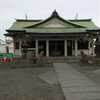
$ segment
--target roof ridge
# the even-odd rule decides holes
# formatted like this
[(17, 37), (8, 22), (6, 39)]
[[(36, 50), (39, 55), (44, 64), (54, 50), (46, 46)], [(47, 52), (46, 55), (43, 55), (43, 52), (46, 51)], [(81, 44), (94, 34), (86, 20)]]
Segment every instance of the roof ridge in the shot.
[[(16, 21), (45, 21), (42, 19), (16, 19)], [(65, 21), (91, 21), (93, 19), (89, 18), (91, 19), (69, 19)]]
[(39, 21), (43, 21), (39, 19), (34, 20), (36, 19), (16, 19), (16, 21), (21, 22), (19, 21), (23, 22), (26, 21), (24, 22), (28, 22), (37, 21), (35, 22)]
[(66, 20), (59, 16), (59, 15), (55, 10), (51, 15), (51, 16), (44, 20), (41, 20), (40, 22), (30, 26), (24, 28), (29, 28), (37, 26), (48, 21), (54, 17), (55, 18), (57, 18), (61, 20), (66, 23), (68, 23), (74, 26), (78, 27), (82, 27), (86, 28), (84, 26), (77, 24), (74, 23), (69, 20)]
[(70, 19), (72, 20), (69, 19), (68, 21), (91, 21), (93, 19)]

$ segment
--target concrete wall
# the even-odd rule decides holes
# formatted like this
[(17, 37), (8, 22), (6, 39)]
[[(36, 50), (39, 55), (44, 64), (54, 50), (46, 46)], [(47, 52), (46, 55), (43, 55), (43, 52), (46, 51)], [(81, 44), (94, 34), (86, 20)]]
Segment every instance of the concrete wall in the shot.
[(9, 53), (14, 53), (14, 46), (13, 42), (11, 43), (6, 45), (9, 47)]
[(0, 44), (0, 53), (6, 53), (6, 45), (4, 44)]
[(7, 53), (7, 45), (8, 47), (9, 53), (14, 53), (14, 47), (13, 43), (9, 43), (11, 44), (0, 44), (0, 53)]

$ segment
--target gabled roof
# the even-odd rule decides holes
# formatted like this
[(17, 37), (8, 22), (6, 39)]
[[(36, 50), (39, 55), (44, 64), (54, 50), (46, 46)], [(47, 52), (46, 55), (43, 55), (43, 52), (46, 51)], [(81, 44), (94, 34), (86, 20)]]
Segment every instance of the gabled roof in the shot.
[(22, 19), (17, 19), (16, 22), (12, 23), (14, 24), (8, 29), (10, 30), (14, 30), (26, 27), (39, 23), (41, 20), (28, 20), (24, 19), (26, 20)]
[(49, 22), (54, 19), (58, 20), (64, 24), (66, 28), (67, 26), (69, 28), (70, 27), (83, 28), (85, 27), (80, 25), (79, 25), (75, 23), (73, 23), (70, 21), (66, 20), (59, 16), (59, 14), (55, 11), (57, 10), (55, 10), (50, 17), (45, 20), (42, 21), (34, 25), (32, 25), (25, 28), (29, 28), (40, 27), (42, 26), (43, 27), (42, 25), (48, 22)]
[(71, 22), (75, 24), (81, 25), (87, 28), (98, 28), (91, 19), (79, 19), (75, 20), (68, 20)]
[[(86, 32), (88, 30), (100, 30), (100, 28), (99, 28), (93, 23), (91, 19), (80, 19), (70, 20), (66, 20), (59, 16), (59, 15), (55, 10), (50, 17), (45, 20), (35, 20), (17, 19), (16, 22), (14, 22), (12, 26), (6, 31), (11, 32), (9, 31), (14, 32), (16, 31), (17, 32), (21, 31), (20, 32), (22, 31), (27, 32), (40, 33), (44, 33), (42, 32), (47, 33), (58, 33), (62, 32), (66, 33), (70, 32), (68, 33), (73, 32)], [(53, 23), (55, 26), (52, 26)], [(58, 26), (56, 25), (54, 24), (58, 24)]]

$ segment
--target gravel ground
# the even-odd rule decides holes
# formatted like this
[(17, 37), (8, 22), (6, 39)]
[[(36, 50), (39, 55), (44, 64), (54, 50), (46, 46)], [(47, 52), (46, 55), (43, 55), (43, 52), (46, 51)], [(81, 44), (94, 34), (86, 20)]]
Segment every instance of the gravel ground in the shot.
[[(23, 68), (17, 67), (19, 68), (14, 67), (15, 65), (18, 66), (21, 65), (17, 63), (17, 64), (14, 65), (12, 62), (12, 64), (7, 63), (9, 64), (0, 64), (0, 100), (64, 100), (64, 96), (61, 88), (59, 84), (59, 83), (55, 85), (49, 84), (44, 81), (38, 77), (40, 75), (47, 72), (48, 71), (54, 71), (53, 67), (52, 66), (46, 67), (32, 67), (34, 68), (30, 67), (28, 69), (28, 67)], [(26, 64), (21, 64), (22, 67), (23, 66)]]

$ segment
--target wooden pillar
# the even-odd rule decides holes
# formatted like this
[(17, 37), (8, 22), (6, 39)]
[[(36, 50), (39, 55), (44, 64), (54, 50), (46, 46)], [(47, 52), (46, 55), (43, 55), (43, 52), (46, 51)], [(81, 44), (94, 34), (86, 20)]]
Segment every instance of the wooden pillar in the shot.
[(95, 49), (94, 45), (95, 43), (93, 39), (92, 50), (93, 56), (95, 56)]
[(49, 40), (46, 40), (46, 55), (48, 58), (49, 54)]
[(35, 49), (36, 47), (36, 56), (38, 56), (38, 40), (35, 41), (35, 47), (36, 45)]
[(19, 43), (19, 55), (22, 56), (22, 52), (21, 50), (22, 48), (21, 49), (22, 42), (20, 38)]
[(64, 40), (64, 56), (67, 56), (67, 40)]
[(91, 49), (90, 45), (91, 41), (89, 39), (88, 44), (88, 52), (89, 56), (91, 52), (90, 48)]
[(75, 40), (75, 56), (79, 55), (78, 54), (78, 47), (77, 40)]

